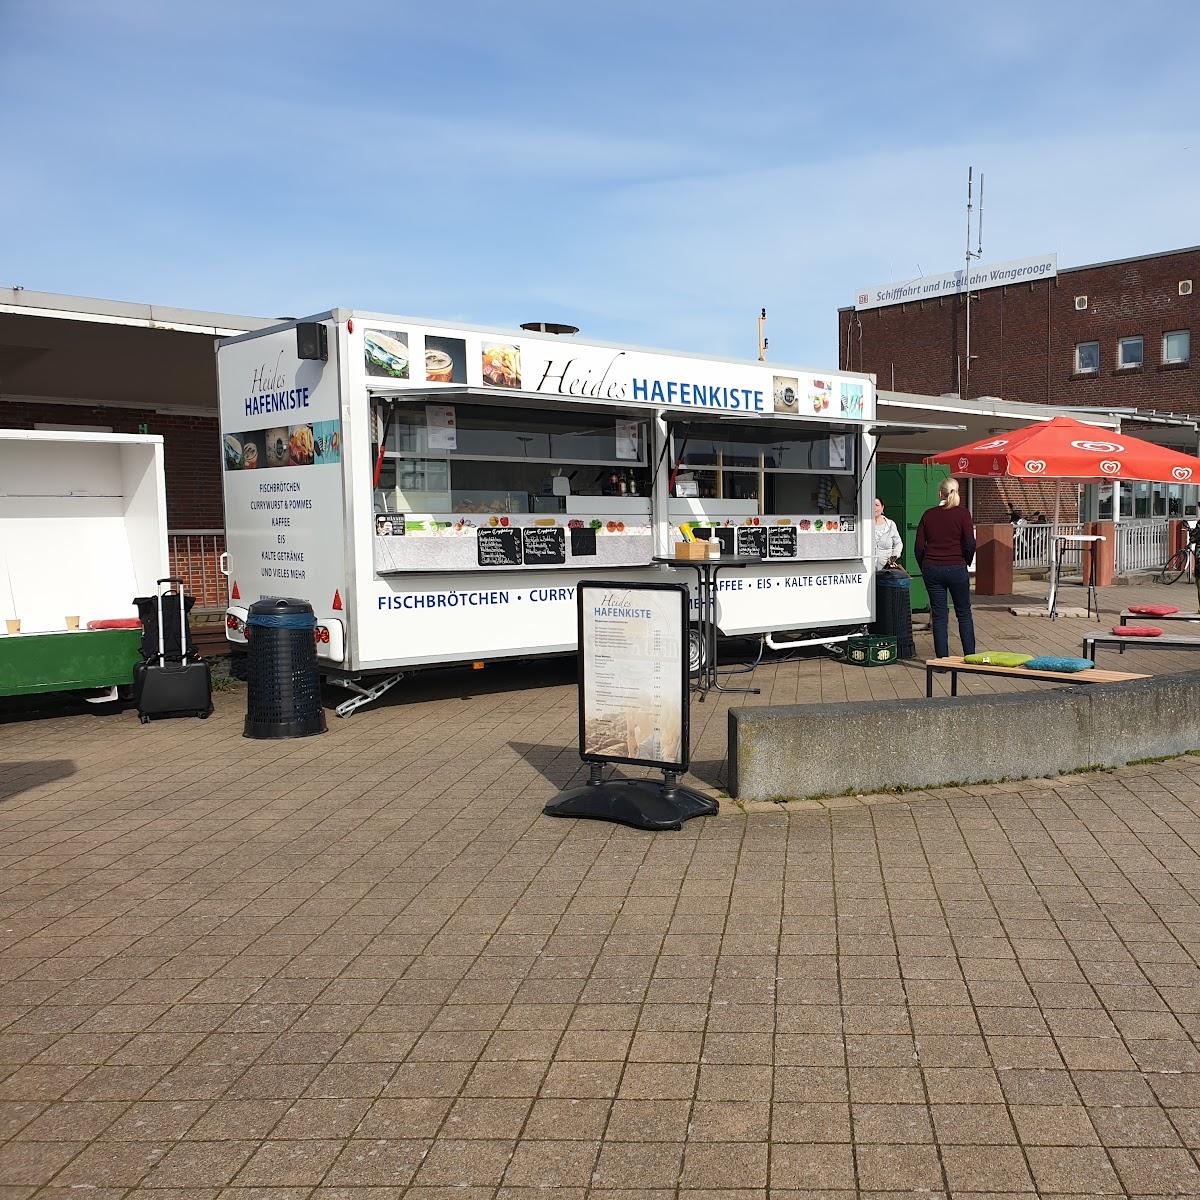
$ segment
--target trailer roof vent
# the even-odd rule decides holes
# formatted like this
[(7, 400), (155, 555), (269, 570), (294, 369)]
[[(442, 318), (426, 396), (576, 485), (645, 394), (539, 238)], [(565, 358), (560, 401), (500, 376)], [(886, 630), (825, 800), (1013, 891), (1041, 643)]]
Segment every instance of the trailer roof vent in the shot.
[(520, 328), (528, 332), (547, 333), (561, 335), (572, 335), (579, 332), (579, 328), (573, 325), (550, 322), (527, 322), (521, 324)]
[(1192, 294), (1193, 288), (1193, 283), (1191, 279), (1179, 281), (1178, 292), (1179, 296), (1187, 296)]
[(1075, 311), (1086, 311), (1088, 307), (1088, 297), (1085, 295), (1077, 295), (1074, 300)]

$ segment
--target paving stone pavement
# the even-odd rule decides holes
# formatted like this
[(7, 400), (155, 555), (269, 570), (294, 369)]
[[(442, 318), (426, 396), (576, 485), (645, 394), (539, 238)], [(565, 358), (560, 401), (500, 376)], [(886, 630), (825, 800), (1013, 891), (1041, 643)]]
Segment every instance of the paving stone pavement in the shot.
[[(428, 677), (402, 685), (395, 700), (303, 741), (253, 742), (241, 738), (242, 693), (221, 693), (213, 719), (138, 725), (133, 713), (46, 712), (0, 723), (0, 1199), (329, 1200), (576, 1200), (814, 1200), (818, 1197), (1185, 1196), (1200, 1195), (1200, 757), (1038, 781), (743, 812), (735, 806), (667, 835), (541, 817), (541, 806), (578, 773), (570, 666), (546, 664)], [(865, 671), (815, 657), (759, 667), (760, 702), (919, 693), (924, 673), (909, 667)], [(981, 640), (1076, 648), (1084, 622), (1032, 623), (980, 605)], [(699, 780), (719, 785), (727, 699), (696, 706)], [(1130, 669), (1183, 670), (1189, 656), (1142, 650), (1126, 656)]]

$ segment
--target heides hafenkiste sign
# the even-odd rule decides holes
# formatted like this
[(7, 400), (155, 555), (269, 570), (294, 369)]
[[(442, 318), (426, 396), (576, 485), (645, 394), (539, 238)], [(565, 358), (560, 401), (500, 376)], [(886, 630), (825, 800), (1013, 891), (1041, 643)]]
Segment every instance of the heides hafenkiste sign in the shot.
[(688, 590), (683, 584), (627, 583), (580, 581), (578, 588), (580, 670), (580, 755), (585, 761), (630, 763), (684, 772), (689, 763), (687, 634), (688, 628)]

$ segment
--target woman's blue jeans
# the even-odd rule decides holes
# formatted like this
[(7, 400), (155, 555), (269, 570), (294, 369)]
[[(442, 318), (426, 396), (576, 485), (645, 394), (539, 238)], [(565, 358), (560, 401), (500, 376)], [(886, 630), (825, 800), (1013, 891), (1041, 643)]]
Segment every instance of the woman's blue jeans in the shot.
[(922, 575), (929, 595), (935, 656), (940, 658), (948, 655), (948, 615), (947, 592), (953, 602), (964, 656), (975, 653), (976, 646), (970, 595), (970, 577), (966, 566), (928, 564), (922, 567)]

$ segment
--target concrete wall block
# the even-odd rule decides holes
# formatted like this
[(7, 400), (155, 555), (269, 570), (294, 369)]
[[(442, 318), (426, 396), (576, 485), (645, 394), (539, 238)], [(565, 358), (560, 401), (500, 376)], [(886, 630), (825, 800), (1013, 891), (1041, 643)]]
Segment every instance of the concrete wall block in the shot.
[(730, 794), (749, 801), (873, 792), (898, 787), (919, 788), (1055, 775), (1095, 766), (1114, 766), (1146, 758), (1174, 756), (1200, 747), (1200, 671), (1121, 684), (1068, 687), (1010, 694), (841, 704), (732, 709), (729, 714)]

